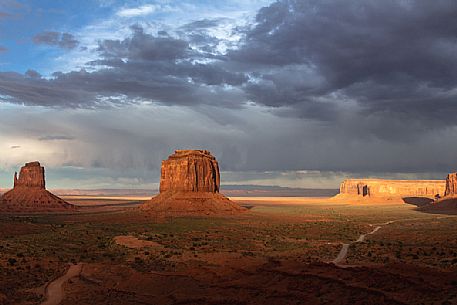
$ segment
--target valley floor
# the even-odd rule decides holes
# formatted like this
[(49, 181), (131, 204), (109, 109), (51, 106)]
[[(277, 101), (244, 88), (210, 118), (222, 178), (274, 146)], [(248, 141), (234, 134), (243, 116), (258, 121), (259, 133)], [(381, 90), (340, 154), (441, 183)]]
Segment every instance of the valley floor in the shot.
[[(0, 304), (40, 304), (53, 297), (54, 291), (62, 292), (62, 304), (324, 304), (457, 304), (457, 216), (419, 212), (414, 205), (389, 202), (383, 204), (353, 203), (322, 198), (233, 198), (250, 209), (245, 214), (227, 217), (174, 217), (156, 218), (143, 214), (136, 208), (140, 203), (134, 198), (65, 198), (83, 207), (79, 213), (52, 215), (0, 215)], [(347, 244), (347, 253), (341, 257), (342, 244)], [(72, 276), (65, 276), (71, 265), (76, 266), (69, 270)]]

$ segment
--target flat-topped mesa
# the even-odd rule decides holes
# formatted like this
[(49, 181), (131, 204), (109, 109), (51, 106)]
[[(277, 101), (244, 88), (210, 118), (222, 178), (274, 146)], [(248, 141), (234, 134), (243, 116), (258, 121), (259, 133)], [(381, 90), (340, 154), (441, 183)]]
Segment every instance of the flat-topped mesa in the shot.
[(395, 180), (373, 179), (345, 179), (340, 186), (340, 195), (348, 195), (364, 197), (428, 197), (432, 198), (437, 195), (441, 196), (445, 193), (446, 183), (444, 180)]
[(14, 178), (14, 188), (19, 187), (23, 187), (36, 188), (45, 189), (45, 172), (44, 167), (41, 166), (39, 162), (35, 161), (35, 162), (26, 163), (21, 169), (18, 177), (16, 171)]
[(446, 184), (445, 195), (446, 197), (451, 196), (455, 197), (456, 195), (457, 197), (457, 173), (449, 173), (446, 179)]
[(220, 175), (218, 163), (208, 150), (176, 150), (174, 154), (162, 162), (160, 186), (160, 193), (169, 192), (206, 192), (215, 193), (219, 192), (220, 186)]
[(170, 155), (168, 159), (162, 162), (160, 185), (160, 194), (143, 204), (140, 209), (156, 214), (165, 216), (170, 215), (204, 215), (233, 214), (245, 211), (246, 209), (231, 201), (220, 193), (220, 173), (218, 163), (208, 150), (176, 150), (174, 154)]

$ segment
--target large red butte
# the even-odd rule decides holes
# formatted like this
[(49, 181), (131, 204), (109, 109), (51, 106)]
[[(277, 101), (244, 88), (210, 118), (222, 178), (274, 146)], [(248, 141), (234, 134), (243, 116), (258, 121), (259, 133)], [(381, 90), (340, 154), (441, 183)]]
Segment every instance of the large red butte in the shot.
[(162, 162), (160, 186), (160, 194), (144, 204), (141, 209), (161, 214), (201, 214), (205, 215), (210, 214), (231, 214), (240, 212), (246, 210), (219, 193), (220, 187), (220, 175), (218, 163), (208, 150), (177, 150), (167, 159)]
[(0, 201), (0, 211), (7, 212), (48, 212), (75, 209), (75, 206), (70, 204), (46, 190), (45, 185), (45, 171), (38, 161), (24, 164), (26, 165), (20, 169), (19, 177), (15, 172), (14, 179), (14, 188), (11, 190), (5, 193)]

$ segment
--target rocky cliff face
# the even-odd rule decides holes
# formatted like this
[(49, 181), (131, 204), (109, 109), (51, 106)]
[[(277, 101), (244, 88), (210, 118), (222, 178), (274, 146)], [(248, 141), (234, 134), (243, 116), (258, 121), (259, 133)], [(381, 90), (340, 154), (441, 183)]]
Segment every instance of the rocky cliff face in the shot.
[(160, 188), (160, 192), (208, 192), (215, 193), (219, 192), (220, 186), (220, 175), (218, 163), (215, 158), (209, 151), (203, 150), (177, 150), (174, 154), (162, 162)]
[(445, 196), (457, 196), (457, 173), (449, 173), (446, 179), (446, 183)]
[(29, 162), (31, 163), (26, 163), (24, 167), (22, 167), (20, 171), (19, 178), (17, 177), (17, 173), (15, 173), (14, 180), (14, 187), (21, 187), (36, 188), (45, 189), (45, 172), (44, 167), (41, 166), (39, 162)]
[(21, 168), (19, 178), (15, 172), (14, 179), (14, 188), (4, 194), (0, 201), (0, 211), (5, 212), (42, 212), (75, 209), (75, 207), (56, 196), (45, 189), (45, 171), (39, 162), (32, 162), (30, 163), (26, 163), (24, 167)]
[(164, 216), (179, 215), (200, 215), (233, 214), (246, 210), (219, 193), (220, 185), (220, 175), (218, 163), (208, 150), (177, 150), (174, 154), (162, 162), (160, 186), (160, 194), (144, 204), (141, 209), (155, 214)]
[(361, 181), (356, 181), (352, 179), (347, 179), (342, 182), (340, 186), (340, 194), (345, 194), (356, 195), (365, 196), (369, 195), (368, 190), (368, 186), (365, 182)]
[(445, 180), (394, 180), (372, 179), (346, 179), (340, 186), (340, 194), (367, 197), (430, 197), (432, 198), (438, 195), (442, 196), (445, 192), (446, 184)]

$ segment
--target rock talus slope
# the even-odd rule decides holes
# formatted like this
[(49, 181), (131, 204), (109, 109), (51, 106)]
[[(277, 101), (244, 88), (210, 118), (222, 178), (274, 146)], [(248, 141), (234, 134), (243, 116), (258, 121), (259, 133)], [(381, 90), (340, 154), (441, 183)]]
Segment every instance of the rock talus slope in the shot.
[(19, 176), (15, 172), (14, 179), (14, 188), (4, 194), (0, 201), (0, 211), (9, 212), (32, 212), (62, 211), (74, 209), (76, 207), (70, 204), (46, 190), (45, 185), (45, 171), (39, 162), (31, 162), (24, 165), (20, 171)]

